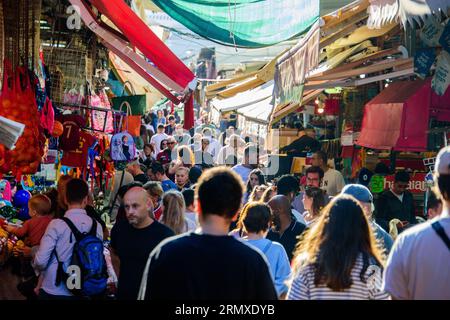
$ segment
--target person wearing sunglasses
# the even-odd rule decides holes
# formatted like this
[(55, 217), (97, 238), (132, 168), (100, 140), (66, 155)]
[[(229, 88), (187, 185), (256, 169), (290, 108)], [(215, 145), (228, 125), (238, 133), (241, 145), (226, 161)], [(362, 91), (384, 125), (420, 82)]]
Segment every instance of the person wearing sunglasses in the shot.
[(375, 203), (376, 212), (375, 214), (376, 222), (385, 230), (389, 232), (389, 222), (394, 219), (399, 219), (402, 223), (402, 230), (416, 223), (414, 201), (413, 196), (410, 191), (407, 190), (409, 185), (410, 177), (406, 171), (400, 171), (395, 174), (393, 186), (390, 189), (383, 192)]
[(173, 152), (176, 145), (176, 141), (174, 137), (170, 135), (167, 139), (167, 147), (160, 152), (157, 156), (156, 160), (162, 164), (163, 165), (169, 164), (172, 160)]

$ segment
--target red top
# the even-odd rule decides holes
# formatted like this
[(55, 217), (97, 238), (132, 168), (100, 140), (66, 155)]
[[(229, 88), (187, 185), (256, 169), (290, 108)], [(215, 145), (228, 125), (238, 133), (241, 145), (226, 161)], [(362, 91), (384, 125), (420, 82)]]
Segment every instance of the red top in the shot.
[(44, 216), (36, 216), (24, 222), (23, 226), (20, 228), (16, 228), (13, 233), (19, 238), (23, 238), (26, 237), (26, 241), (25, 241), (27, 245), (32, 247), (40, 244), (40, 241), (44, 234), (48, 225), (54, 217), (50, 215), (46, 215)]
[(159, 204), (158, 208), (154, 209), (153, 213), (156, 220), (159, 221), (161, 217), (162, 213), (162, 206), (160, 205)]
[(86, 167), (87, 165), (89, 148), (92, 146), (96, 139), (91, 135), (85, 132), (80, 132), (79, 140), (77, 149), (73, 151), (68, 151), (64, 152), (63, 157), (61, 163), (66, 166), (73, 167)]

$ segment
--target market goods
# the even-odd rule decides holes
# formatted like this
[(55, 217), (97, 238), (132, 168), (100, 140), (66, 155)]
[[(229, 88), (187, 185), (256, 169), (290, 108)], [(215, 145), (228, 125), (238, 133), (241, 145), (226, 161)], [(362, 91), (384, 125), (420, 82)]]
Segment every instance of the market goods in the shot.
[(0, 164), (0, 173), (6, 173), (12, 171), (13, 175), (19, 178), (21, 174), (32, 174), (36, 173), (42, 156), (42, 144), (39, 143), (39, 116), (34, 95), (26, 68), (22, 67), (18, 67), (15, 73), (12, 72), (11, 64), (5, 59), (4, 66), (4, 81), (0, 99), (2, 107), (0, 110), (0, 115), (12, 120), (25, 124), (25, 128), (23, 134), (19, 137), (14, 150), (0, 150), (0, 153), (4, 159)]

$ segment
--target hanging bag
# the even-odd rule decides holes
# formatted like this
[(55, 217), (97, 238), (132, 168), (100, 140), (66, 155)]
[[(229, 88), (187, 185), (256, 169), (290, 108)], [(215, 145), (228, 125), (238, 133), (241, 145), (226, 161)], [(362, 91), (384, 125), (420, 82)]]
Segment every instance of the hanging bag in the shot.
[[(115, 110), (120, 110), (123, 102), (128, 102), (131, 108), (132, 114), (137, 116), (138, 115), (145, 115), (146, 111), (147, 99), (147, 95), (137, 95), (130, 81), (125, 81), (121, 97), (116, 97), (112, 98), (113, 108)], [(131, 89), (132, 95), (124, 96), (124, 93), (127, 83)]]
[(130, 116), (127, 115), (131, 112), (128, 102), (124, 101), (121, 106), (120, 111), (122, 113), (123, 106), (126, 106), (127, 108), (126, 116), (122, 116), (119, 123), (119, 128), (122, 128), (123, 131), (114, 135), (111, 140), (111, 159), (115, 161), (130, 161), (134, 160), (136, 153), (136, 147), (132, 135), (128, 132), (129, 128), (129, 124)]
[(130, 104), (126, 101), (124, 101), (120, 108), (121, 113), (124, 105), (125, 107), (126, 105), (126, 115), (122, 124), (122, 131), (127, 131), (131, 136), (136, 137), (140, 136), (141, 119), (141, 115), (132, 115), (132, 110)]
[(111, 106), (104, 90), (101, 90), (98, 95), (94, 92), (89, 89), (90, 94), (89, 95), (89, 106), (96, 107), (104, 109), (109, 109), (104, 111), (96, 110), (92, 110), (91, 115), (92, 126), (94, 130), (100, 131), (108, 133), (114, 133), (113, 123), (113, 119), (112, 115)]

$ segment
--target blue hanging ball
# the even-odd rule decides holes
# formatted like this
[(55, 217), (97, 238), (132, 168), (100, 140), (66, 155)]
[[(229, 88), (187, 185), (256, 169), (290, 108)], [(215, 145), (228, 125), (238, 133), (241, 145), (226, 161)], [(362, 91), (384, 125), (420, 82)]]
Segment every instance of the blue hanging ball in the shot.
[(28, 202), (31, 197), (31, 193), (25, 190), (18, 190), (14, 196), (13, 203), (16, 208), (26, 208), (28, 212)]
[(24, 221), (25, 221), (31, 218), (29, 215), (29, 211), (28, 206), (25, 207), (20, 209), (18, 215), (18, 219)]

